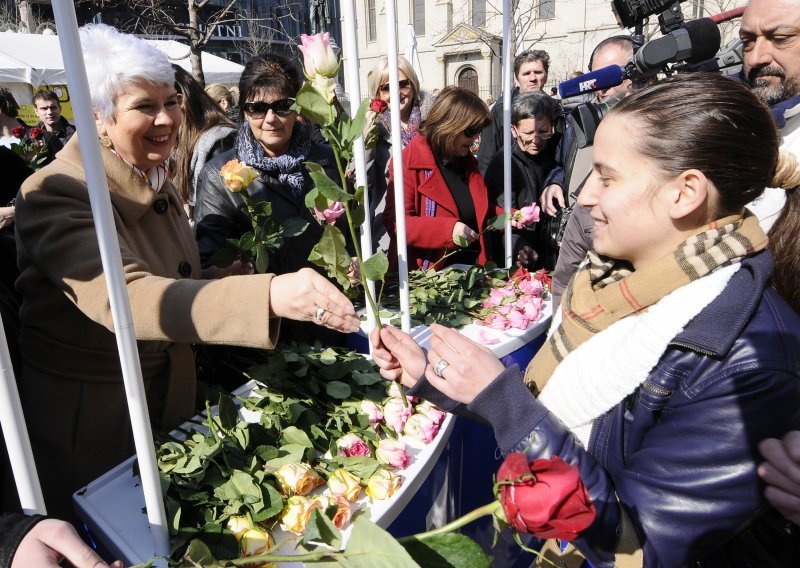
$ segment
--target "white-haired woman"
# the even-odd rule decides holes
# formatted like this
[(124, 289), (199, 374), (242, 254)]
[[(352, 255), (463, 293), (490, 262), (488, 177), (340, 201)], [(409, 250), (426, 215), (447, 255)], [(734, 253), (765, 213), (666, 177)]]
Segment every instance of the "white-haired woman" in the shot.
[[(373, 222), (372, 233), (374, 247), (388, 251), (389, 241), (383, 218), (389, 174), (388, 167), (392, 152), (391, 131), (391, 113), (395, 110), (390, 107), (389, 65), (387, 55), (377, 60), (368, 77), (368, 88), (373, 100), (371, 107), (376, 113), (374, 120), (376, 127), (376, 144), (367, 154), (367, 173)], [(398, 56), (399, 96), (399, 110), (401, 129), (401, 142), (403, 150), (417, 136), (421, 122), (428, 116), (434, 98), (421, 91), (418, 77), (410, 63), (403, 56)]]
[[(107, 177), (152, 421), (169, 428), (194, 413), (195, 369), (189, 343), (221, 343), (266, 348), (273, 346), (281, 317), (317, 322), (339, 331), (354, 331), (358, 324), (351, 304), (332, 284), (311, 270), (282, 275), (246, 275), (203, 281), (197, 247), (177, 192), (167, 177), (167, 164), (182, 118), (171, 65), (165, 56), (148, 43), (104, 25), (90, 25), (80, 30), (104, 167)], [(20, 387), (49, 513), (70, 514), (70, 493), (129, 456), (133, 450), (108, 296), (89, 201), (79, 142), (74, 136), (51, 165), (37, 172), (23, 185), (17, 206), (20, 277), (18, 285), (23, 298), (21, 335), (22, 367)]]

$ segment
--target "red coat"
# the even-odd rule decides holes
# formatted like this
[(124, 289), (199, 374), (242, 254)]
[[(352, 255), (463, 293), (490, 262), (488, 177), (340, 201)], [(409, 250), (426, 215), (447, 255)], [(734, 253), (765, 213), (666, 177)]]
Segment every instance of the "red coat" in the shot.
[[(436, 163), (431, 149), (426, 139), (422, 135), (415, 137), (403, 151), (404, 185), (405, 190), (406, 234), (408, 247), (409, 269), (420, 268), (442, 268), (448, 262), (439, 262), (445, 254), (456, 249), (452, 236), (454, 225), (459, 221), (457, 205)], [(476, 230), (484, 228), (490, 210), (488, 192), (474, 157), (467, 158), (467, 178), (479, 227), (470, 227)], [(390, 247), (390, 258), (396, 258), (396, 228), (394, 202), (394, 175), (392, 168), (388, 186), (384, 222), (392, 241)], [(485, 234), (481, 234), (480, 241), (481, 248), (478, 262), (483, 265), (487, 260), (487, 240)], [(492, 206), (492, 216), (503, 214), (503, 209), (498, 206)]]

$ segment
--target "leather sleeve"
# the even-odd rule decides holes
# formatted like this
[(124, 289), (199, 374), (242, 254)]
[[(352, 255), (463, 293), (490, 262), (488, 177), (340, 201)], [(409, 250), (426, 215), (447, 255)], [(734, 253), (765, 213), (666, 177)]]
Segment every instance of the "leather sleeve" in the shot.
[(28, 532), (39, 522), (47, 517), (38, 515), (28, 516), (16, 513), (7, 513), (0, 515), (0, 568), (10, 568), (15, 553), (20, 543)]
[(208, 267), (211, 256), (225, 244), (227, 238), (231, 238), (239, 235), (237, 220), (239, 214), (237, 204), (233, 199), (233, 195), (224, 185), (214, 160), (205, 165), (199, 175), (194, 213), (194, 230), (202, 265)]

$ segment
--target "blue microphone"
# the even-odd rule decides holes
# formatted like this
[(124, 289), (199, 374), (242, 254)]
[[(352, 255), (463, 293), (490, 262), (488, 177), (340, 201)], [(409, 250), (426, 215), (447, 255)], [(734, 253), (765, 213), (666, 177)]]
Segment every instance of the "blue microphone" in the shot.
[(629, 77), (627, 70), (623, 67), (618, 65), (611, 65), (582, 75), (560, 83), (558, 87), (560, 96), (563, 99), (613, 87), (619, 85)]

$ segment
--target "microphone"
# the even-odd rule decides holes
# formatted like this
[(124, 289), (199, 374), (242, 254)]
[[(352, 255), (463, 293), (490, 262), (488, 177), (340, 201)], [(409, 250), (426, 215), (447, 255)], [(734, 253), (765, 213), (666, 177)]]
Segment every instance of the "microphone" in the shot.
[(611, 65), (582, 75), (560, 83), (558, 87), (560, 97), (563, 99), (613, 87), (619, 85), (628, 77), (628, 73), (625, 68), (618, 65)]
[(693, 63), (707, 60), (715, 56), (720, 47), (720, 33), (716, 23), (711, 18), (703, 18), (687, 22), (681, 27), (660, 38), (651, 41), (642, 46), (633, 57), (632, 62), (637, 77), (644, 77), (655, 74), (667, 63), (684, 60)]

